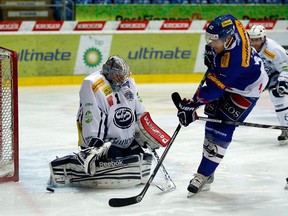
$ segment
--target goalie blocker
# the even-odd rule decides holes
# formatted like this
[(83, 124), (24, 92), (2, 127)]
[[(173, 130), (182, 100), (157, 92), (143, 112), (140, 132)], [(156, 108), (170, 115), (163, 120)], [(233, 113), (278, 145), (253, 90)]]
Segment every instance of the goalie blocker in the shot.
[(155, 124), (151, 118), (149, 112), (145, 112), (140, 118), (137, 124), (135, 131), (135, 139), (141, 146), (145, 148), (147, 144), (148, 145), (153, 149), (157, 149), (161, 147), (166, 147), (171, 139), (171, 137)]

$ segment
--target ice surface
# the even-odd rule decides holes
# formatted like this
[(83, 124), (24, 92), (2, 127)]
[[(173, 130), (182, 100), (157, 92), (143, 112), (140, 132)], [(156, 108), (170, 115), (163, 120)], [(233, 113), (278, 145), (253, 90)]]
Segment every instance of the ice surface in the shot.
[[(241, 126), (235, 131), (234, 139), (215, 175), (215, 180), (209, 192), (203, 192), (190, 199), (186, 198), (188, 183), (196, 171), (201, 158), (202, 146), (205, 122), (197, 121), (180, 131), (164, 162), (166, 168), (177, 187), (175, 191), (163, 193), (154, 185), (150, 187), (141, 203), (127, 207), (115, 208), (109, 207), (108, 200), (113, 197), (128, 197), (136, 195), (143, 189), (143, 185), (127, 189), (109, 189), (104, 190), (76, 188), (56, 188), (54, 193), (46, 191), (46, 185), (49, 175), (48, 163), (57, 156), (62, 156), (77, 151), (77, 132), (75, 120), (78, 107), (78, 96), (79, 86), (55, 86), (51, 87), (19, 87), (20, 129), (20, 182), (0, 183), (0, 215), (23, 215), (49, 216), (80, 215), (84, 216), (95, 215), (116, 216), (121, 215), (154, 216), (208, 216), (213, 215), (226, 216), (269, 216), (274, 215), (281, 216), (288, 215), (288, 190), (284, 190), (285, 180), (288, 175), (288, 165), (287, 160), (288, 146), (279, 146), (276, 137), (280, 134), (280, 130), (252, 128)], [(172, 135), (178, 124), (175, 108), (170, 98), (172, 92), (177, 91), (184, 97), (191, 97), (198, 85), (192, 84), (155, 84), (151, 85), (138, 85), (139, 91), (143, 98), (146, 108), (151, 114), (153, 120), (168, 133)], [(246, 121), (264, 124), (278, 124), (271, 102), (266, 91), (249, 117)], [(160, 171), (153, 184), (164, 184)], [(203, 109), (199, 108), (199, 115), (203, 115)], [(160, 156), (163, 151), (158, 151)]]

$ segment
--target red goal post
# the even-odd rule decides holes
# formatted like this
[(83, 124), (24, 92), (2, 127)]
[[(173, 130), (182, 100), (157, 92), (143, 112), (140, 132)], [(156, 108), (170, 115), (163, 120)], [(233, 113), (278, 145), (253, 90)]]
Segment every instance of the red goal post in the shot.
[(19, 148), (18, 144), (19, 140), (18, 123), (18, 71), (17, 54), (15, 51), (0, 47), (0, 182), (15, 181), (19, 181)]

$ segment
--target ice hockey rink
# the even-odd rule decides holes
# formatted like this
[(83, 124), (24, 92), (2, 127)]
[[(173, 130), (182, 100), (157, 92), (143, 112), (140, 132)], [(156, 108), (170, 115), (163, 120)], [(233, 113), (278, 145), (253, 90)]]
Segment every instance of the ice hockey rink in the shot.
[[(78, 105), (78, 93), (80, 86), (51, 86), (49, 87), (19, 87), (19, 98), (20, 160), (20, 182), (0, 183), (0, 215), (35, 216), (56, 216), (75, 215), (88, 216), (92, 215), (105, 216), (135, 215), (140, 216), (156, 215), (161, 216), (213, 216), (217, 215), (222, 216), (269, 216), (274, 215), (281, 216), (288, 215), (288, 190), (284, 189), (288, 175), (288, 146), (279, 146), (276, 137), (280, 134), (280, 130), (247, 127), (241, 126), (236, 129), (233, 141), (228, 150), (224, 159), (218, 168), (210, 191), (201, 193), (191, 198), (186, 197), (188, 183), (196, 171), (201, 158), (205, 121), (196, 121), (186, 128), (182, 127), (164, 161), (164, 165), (177, 187), (173, 192), (161, 192), (154, 184), (166, 184), (160, 172), (157, 175), (141, 203), (119, 208), (113, 208), (108, 205), (109, 198), (135, 196), (143, 189), (144, 185), (126, 189), (112, 189), (56, 188), (54, 193), (48, 192), (45, 187), (49, 176), (48, 163), (57, 156), (61, 157), (77, 151), (77, 131), (75, 121)], [(172, 92), (177, 91), (184, 97), (191, 97), (198, 84), (142, 84), (137, 86), (146, 108), (150, 113), (154, 121), (171, 136), (178, 125), (175, 108), (170, 98)], [(246, 121), (257, 123), (279, 125), (267, 92), (265, 92)], [(200, 107), (198, 114), (203, 116), (203, 109)], [(163, 148), (157, 152), (162, 155)]]

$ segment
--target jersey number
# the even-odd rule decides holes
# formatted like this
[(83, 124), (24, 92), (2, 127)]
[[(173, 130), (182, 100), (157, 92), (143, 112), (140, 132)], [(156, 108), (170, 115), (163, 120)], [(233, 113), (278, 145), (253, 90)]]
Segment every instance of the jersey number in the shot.
[(116, 103), (119, 104), (121, 103), (119, 99), (118, 93), (115, 94), (116, 99)]

